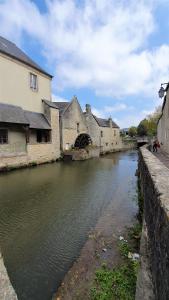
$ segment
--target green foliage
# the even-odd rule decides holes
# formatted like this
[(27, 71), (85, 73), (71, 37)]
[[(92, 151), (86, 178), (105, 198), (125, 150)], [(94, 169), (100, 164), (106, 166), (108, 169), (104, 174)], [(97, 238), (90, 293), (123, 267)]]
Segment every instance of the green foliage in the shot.
[[(122, 264), (113, 269), (109, 270), (105, 262), (102, 263), (102, 268), (97, 270), (95, 274), (95, 281), (91, 289), (91, 295), (90, 299), (93, 300), (134, 300), (135, 298), (136, 284), (139, 265), (139, 260), (134, 260), (128, 255), (133, 253), (138, 252), (140, 246), (140, 242), (142, 227), (142, 219), (141, 217), (140, 222), (136, 222), (132, 227), (128, 229), (127, 236), (127, 240), (123, 239), (119, 241), (118, 246), (122, 258)], [(140, 212), (142, 217), (143, 211), (143, 199), (141, 195), (140, 183), (138, 179), (138, 187), (137, 191), (139, 207)]]
[(132, 250), (131, 249), (127, 241), (123, 240), (118, 242), (120, 243), (118, 244), (121, 256), (126, 257), (128, 257), (128, 253)]
[(139, 124), (137, 128), (137, 133), (139, 136), (143, 136), (148, 135), (148, 120), (144, 119), (145, 120), (142, 120)]
[(105, 262), (102, 264), (102, 268), (97, 270), (95, 274), (95, 281), (93, 286), (91, 289), (91, 300), (135, 300), (135, 295), (137, 276), (139, 266), (139, 262), (128, 258), (129, 251), (133, 253), (139, 248), (139, 244), (141, 233), (141, 224), (135, 223), (128, 231), (128, 241), (124, 239), (124, 240), (119, 241), (118, 245), (120, 253), (123, 259), (122, 265), (118, 266), (112, 270), (108, 269), (108, 268)]
[(136, 127), (133, 126), (129, 128), (129, 136), (132, 137), (136, 136), (137, 134), (137, 127)]
[(143, 135), (150, 136), (156, 136), (157, 132), (157, 125), (159, 118), (161, 114), (161, 107), (157, 107), (159, 108), (156, 108), (155, 112), (147, 116), (147, 118), (141, 121), (138, 126), (137, 129), (137, 134), (140, 136), (145, 136)]
[(135, 290), (136, 286), (137, 270), (136, 263), (131, 261), (128, 261), (128, 263), (121, 266), (112, 270), (105, 269), (101, 269), (97, 271), (96, 272), (96, 277), (95, 282), (96, 286), (91, 289), (91, 299), (94, 300), (134, 300), (135, 298)]

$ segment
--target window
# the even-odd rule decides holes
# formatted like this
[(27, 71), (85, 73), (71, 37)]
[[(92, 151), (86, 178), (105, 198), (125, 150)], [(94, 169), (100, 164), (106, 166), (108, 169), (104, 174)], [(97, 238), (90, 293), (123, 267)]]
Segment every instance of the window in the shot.
[(116, 136), (116, 130), (114, 130), (114, 136)]
[(7, 144), (8, 142), (8, 131), (5, 129), (0, 129), (0, 144)]
[(68, 143), (66, 143), (65, 150), (69, 150), (70, 146), (70, 144)]
[(101, 137), (103, 137), (103, 131), (100, 132)]
[(77, 133), (79, 133), (80, 132), (79, 127), (79, 123), (77, 123)]
[(30, 87), (33, 91), (37, 91), (38, 87), (37, 82), (37, 75), (30, 73)]
[(108, 146), (108, 143), (106, 143), (106, 146)]
[(48, 130), (37, 130), (37, 143), (47, 143), (51, 142), (51, 132)]

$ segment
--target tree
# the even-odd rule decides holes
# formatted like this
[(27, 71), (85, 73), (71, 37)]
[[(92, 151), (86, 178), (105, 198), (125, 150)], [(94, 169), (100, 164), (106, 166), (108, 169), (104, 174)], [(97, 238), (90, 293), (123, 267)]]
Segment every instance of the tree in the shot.
[(147, 116), (147, 118), (141, 121), (137, 128), (137, 132), (139, 136), (143, 136), (146, 135), (151, 136), (155, 136), (157, 133), (157, 127), (158, 121), (160, 117), (161, 113), (161, 106), (158, 106), (153, 113)]
[(139, 136), (143, 136), (148, 135), (148, 121), (149, 120), (146, 119), (142, 120), (139, 124), (137, 128), (137, 133)]
[(137, 127), (136, 127), (133, 126), (129, 128), (129, 136), (132, 137), (136, 136), (137, 134)]

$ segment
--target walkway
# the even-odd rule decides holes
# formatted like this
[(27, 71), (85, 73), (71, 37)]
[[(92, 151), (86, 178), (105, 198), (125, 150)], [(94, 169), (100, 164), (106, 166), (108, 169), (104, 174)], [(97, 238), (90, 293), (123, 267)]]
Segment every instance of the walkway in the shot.
[(165, 153), (160, 150), (159, 149), (157, 153), (154, 152), (153, 154), (163, 163), (164, 163), (164, 164), (168, 169), (169, 167), (169, 155)]

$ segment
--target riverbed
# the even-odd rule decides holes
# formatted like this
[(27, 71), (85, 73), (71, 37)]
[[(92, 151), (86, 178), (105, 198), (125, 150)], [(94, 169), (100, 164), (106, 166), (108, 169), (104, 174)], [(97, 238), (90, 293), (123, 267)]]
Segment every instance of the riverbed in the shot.
[(65, 275), (79, 255), (82, 248), (90, 232), (95, 226), (98, 221), (102, 219), (109, 207), (114, 211), (113, 218), (113, 222), (120, 232), (121, 225), (127, 220), (132, 220), (136, 213), (137, 209), (137, 205), (135, 201), (136, 191), (136, 180), (135, 173), (137, 166), (137, 152), (131, 150), (130, 152), (118, 153), (107, 155), (99, 159), (95, 159), (82, 162), (61, 162), (40, 166), (35, 168), (20, 170), (0, 175), (0, 246), (10, 278), (17, 293), (19, 300), (50, 300), (53, 294), (59, 286)]

